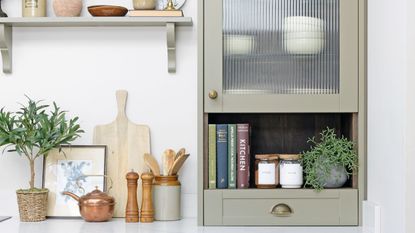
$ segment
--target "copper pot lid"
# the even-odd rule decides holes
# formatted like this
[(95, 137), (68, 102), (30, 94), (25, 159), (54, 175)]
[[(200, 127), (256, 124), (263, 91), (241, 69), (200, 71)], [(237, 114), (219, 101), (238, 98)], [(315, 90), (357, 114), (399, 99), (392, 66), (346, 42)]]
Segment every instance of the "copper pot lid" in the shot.
[(79, 205), (114, 205), (115, 203), (115, 199), (107, 194), (107, 193), (100, 191), (97, 186), (96, 189), (93, 191), (83, 196), (79, 199)]

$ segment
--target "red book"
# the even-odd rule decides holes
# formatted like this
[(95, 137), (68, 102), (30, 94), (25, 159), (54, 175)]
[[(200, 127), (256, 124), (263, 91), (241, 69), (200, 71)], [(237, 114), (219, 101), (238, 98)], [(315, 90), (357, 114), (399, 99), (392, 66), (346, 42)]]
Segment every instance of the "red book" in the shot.
[(249, 138), (250, 130), (249, 124), (237, 124), (237, 188), (241, 189), (245, 188), (249, 188), (250, 168), (250, 142)]

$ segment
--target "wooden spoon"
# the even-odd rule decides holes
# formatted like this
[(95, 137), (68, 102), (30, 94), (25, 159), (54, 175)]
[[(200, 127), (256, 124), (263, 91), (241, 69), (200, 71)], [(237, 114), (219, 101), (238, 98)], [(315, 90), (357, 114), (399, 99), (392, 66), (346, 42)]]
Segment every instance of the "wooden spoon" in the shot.
[(144, 156), (144, 160), (146, 164), (150, 169), (155, 176), (160, 176), (160, 168), (156, 159), (151, 154), (145, 153)]
[(184, 163), (190, 155), (191, 154), (185, 154), (181, 155), (177, 160), (176, 159), (168, 174), (171, 176), (172, 175), (176, 175), (183, 165)]
[(170, 169), (173, 165), (175, 157), (176, 154), (174, 150), (170, 149), (168, 149), (164, 151), (163, 158), (163, 175), (166, 176), (167, 176)]
[(185, 154), (186, 154), (186, 152), (185, 148), (181, 148), (176, 155), (174, 160), (176, 161), (179, 157)]

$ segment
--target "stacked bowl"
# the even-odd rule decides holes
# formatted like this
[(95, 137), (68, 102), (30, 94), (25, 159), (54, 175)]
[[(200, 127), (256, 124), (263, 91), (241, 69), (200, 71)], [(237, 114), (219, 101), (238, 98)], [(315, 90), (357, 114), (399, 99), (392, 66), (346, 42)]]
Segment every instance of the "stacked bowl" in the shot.
[(319, 54), (324, 50), (326, 42), (325, 21), (321, 19), (313, 17), (303, 16), (291, 16), (285, 18), (283, 26), (284, 40), (284, 48), (286, 52), (290, 54), (301, 55), (308, 55)]

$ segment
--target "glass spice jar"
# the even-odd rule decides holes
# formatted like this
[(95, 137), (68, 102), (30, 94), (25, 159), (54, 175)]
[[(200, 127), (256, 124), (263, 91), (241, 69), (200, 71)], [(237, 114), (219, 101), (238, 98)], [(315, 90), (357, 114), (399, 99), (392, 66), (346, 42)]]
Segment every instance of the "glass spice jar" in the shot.
[(276, 154), (259, 154), (255, 156), (255, 183), (257, 188), (264, 189), (269, 189), (276, 188), (278, 184), (279, 179), (278, 178), (278, 155)]
[(280, 159), (280, 183), (282, 188), (300, 188), (303, 184), (303, 168), (300, 161), (300, 155), (298, 154), (281, 154), (279, 155), (278, 155)]

